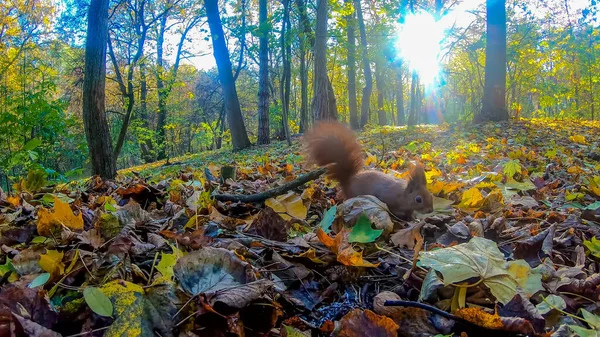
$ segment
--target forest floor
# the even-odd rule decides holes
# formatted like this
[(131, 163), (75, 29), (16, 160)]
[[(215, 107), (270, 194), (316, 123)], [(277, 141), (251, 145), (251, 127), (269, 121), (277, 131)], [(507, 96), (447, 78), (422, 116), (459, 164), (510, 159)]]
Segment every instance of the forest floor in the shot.
[[(403, 177), (414, 160), (424, 163), (429, 187), (435, 198), (434, 212), (405, 223), (390, 216), (377, 200), (363, 196), (343, 202), (336, 197), (337, 185), (304, 163), (299, 138), (291, 149), (283, 142), (235, 153), (225, 150), (173, 160), (171, 165), (153, 164), (123, 170), (114, 182), (93, 178), (65, 185), (47, 187), (39, 176), (31, 174), (17, 186), (18, 194), (0, 194), (0, 336), (331, 336), (443, 336), (447, 335), (488, 336), (597, 336), (600, 330), (600, 212), (600, 122), (540, 119), (477, 126), (452, 125), (370, 129), (360, 135), (366, 154), (365, 166)], [(261, 193), (307, 177), (319, 177), (289, 191), (255, 202), (222, 201), (229, 198)]]

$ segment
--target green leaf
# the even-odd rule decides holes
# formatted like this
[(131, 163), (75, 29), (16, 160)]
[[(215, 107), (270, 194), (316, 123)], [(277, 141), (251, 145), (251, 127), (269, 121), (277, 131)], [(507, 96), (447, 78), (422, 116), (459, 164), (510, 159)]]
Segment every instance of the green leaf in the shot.
[(31, 243), (36, 244), (41, 244), (45, 243), (48, 239), (47, 237), (41, 236), (37, 236), (32, 239)]
[(541, 277), (537, 271), (532, 271), (525, 261), (520, 260), (509, 263), (505, 262), (504, 255), (498, 248), (495, 242), (481, 237), (475, 237), (467, 243), (427, 252), (421, 252), (419, 256), (420, 265), (434, 269), (442, 274), (444, 285), (459, 283), (472, 278), (479, 278), (490, 290), (500, 303), (507, 303), (517, 294), (517, 287), (521, 287), (525, 292), (533, 293), (541, 289)]
[(329, 233), (331, 231), (331, 227), (335, 219), (337, 212), (337, 206), (335, 205), (329, 209), (325, 214), (322, 219), (320, 223), (320, 227), (322, 228), (325, 233)]
[(355, 225), (352, 229), (348, 237), (348, 242), (368, 243), (373, 242), (382, 234), (383, 230), (381, 229), (373, 229), (371, 225), (371, 221), (365, 213), (362, 213)]
[(35, 288), (41, 286), (42, 286), (47, 283), (50, 278), (50, 273), (42, 273), (33, 280), (28, 286), (28, 288)]
[(509, 161), (504, 165), (503, 170), (504, 174), (508, 177), (511, 178), (517, 173), (521, 173), (522, 168), (518, 160), (513, 160)]
[(110, 300), (100, 289), (93, 287), (88, 287), (83, 290), (83, 295), (86, 302), (91, 309), (97, 314), (101, 316), (107, 317), (111, 317), (113, 312), (113, 306)]
[(586, 329), (582, 327), (574, 325), (567, 325), (577, 336), (582, 337), (597, 337), (599, 336), (598, 331), (590, 329)]
[(177, 256), (174, 254), (167, 254), (163, 253), (161, 253), (161, 259), (159, 263), (157, 264), (156, 269), (160, 272), (163, 277), (168, 279), (170, 280), (174, 277), (174, 273), (173, 269), (176, 264), (177, 260)]
[(28, 151), (30, 151), (36, 148), (43, 143), (41, 139), (34, 138), (29, 141), (24, 145), (23, 150)]
[(545, 314), (551, 311), (556, 309), (563, 310), (567, 307), (565, 300), (561, 297), (556, 295), (550, 294), (540, 303), (536, 306), (536, 307), (540, 314), (544, 315)]
[(600, 258), (600, 240), (596, 239), (596, 237), (592, 237), (591, 240), (584, 240), (583, 244), (590, 252), (593, 256)]
[(600, 208), (600, 201), (597, 201), (585, 207), (584, 210), (588, 210), (595, 211), (599, 208)]
[(583, 308), (581, 309), (582, 315), (585, 320), (590, 326), (596, 330), (600, 330), (600, 317), (597, 315), (593, 314)]
[(7, 257), (6, 262), (4, 265), (0, 265), (0, 276), (4, 276), (7, 272), (14, 271), (16, 271), (14, 267), (11, 262), (11, 259)]

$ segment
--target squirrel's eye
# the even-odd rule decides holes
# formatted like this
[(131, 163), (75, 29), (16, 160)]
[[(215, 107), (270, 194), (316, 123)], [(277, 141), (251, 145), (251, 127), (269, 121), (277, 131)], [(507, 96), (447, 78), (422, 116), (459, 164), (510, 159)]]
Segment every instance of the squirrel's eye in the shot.
[(416, 202), (418, 203), (422, 203), (422, 201), (423, 201), (421, 196), (417, 196), (415, 199)]

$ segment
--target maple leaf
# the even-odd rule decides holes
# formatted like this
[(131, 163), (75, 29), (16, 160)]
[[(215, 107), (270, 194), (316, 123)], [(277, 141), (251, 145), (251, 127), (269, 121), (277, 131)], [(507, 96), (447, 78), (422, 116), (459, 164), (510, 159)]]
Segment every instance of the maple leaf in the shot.
[(306, 219), (307, 213), (308, 211), (300, 195), (293, 192), (288, 192), (287, 194), (279, 196), (275, 198), (270, 198), (265, 201), (265, 205), (271, 208), (276, 212), (280, 214), (280, 216), (286, 220), (291, 220), (293, 216), (293, 218), (301, 219), (302, 220)]
[(363, 260), (362, 252), (357, 252), (348, 241), (349, 231), (343, 228), (340, 233), (339, 233), (333, 238), (328, 235), (320, 228), (317, 229), (317, 236), (321, 242), (333, 252), (337, 255), (337, 261), (345, 265), (349, 266), (372, 267), (377, 267), (380, 263), (374, 264)]
[(64, 274), (65, 265), (62, 261), (64, 254), (63, 252), (59, 252), (55, 250), (47, 250), (46, 254), (40, 255), (39, 265), (42, 269), (47, 272), (54, 276), (59, 276)]
[(478, 188), (474, 187), (464, 192), (462, 198), (461, 203), (457, 207), (464, 208), (474, 208), (476, 209), (482, 206), (484, 202), (484, 198)]
[(383, 232), (382, 228), (378, 230), (372, 228), (371, 223), (367, 215), (363, 212), (358, 219), (356, 224), (352, 228), (350, 233), (348, 237), (348, 242), (352, 242), (367, 243), (375, 241)]
[(508, 177), (511, 178), (516, 174), (521, 172), (522, 168), (518, 159), (514, 159), (505, 163), (503, 169), (504, 174)]
[(83, 221), (82, 214), (74, 215), (68, 203), (61, 201), (58, 197), (54, 197), (54, 211), (52, 212), (44, 208), (40, 208), (38, 211), (38, 221), (37, 226), (38, 234), (44, 236), (50, 236), (53, 231), (64, 226), (72, 230), (79, 231), (83, 230)]

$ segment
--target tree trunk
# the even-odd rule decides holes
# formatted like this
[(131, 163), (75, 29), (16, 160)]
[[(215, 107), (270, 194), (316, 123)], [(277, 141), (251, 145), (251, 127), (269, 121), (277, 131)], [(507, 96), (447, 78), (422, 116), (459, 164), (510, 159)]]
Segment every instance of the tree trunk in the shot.
[(384, 92), (385, 88), (383, 77), (383, 68), (381, 59), (376, 59), (375, 69), (375, 73), (377, 90), (377, 95), (378, 117), (378, 122), (380, 126), (386, 125), (387, 123), (386, 113), (384, 107)]
[(280, 91), (282, 106), (282, 130), (288, 144), (290, 146), (292, 145), (289, 127), (289, 108), (291, 84), (291, 47), (287, 38), (287, 30), (291, 28), (290, 26), (289, 13), (290, 11), (289, 0), (283, 0), (284, 12), (282, 23), (281, 38), (281, 46), (283, 70), (282, 76), (280, 82)]
[(506, 85), (506, 15), (505, 0), (486, 0), (486, 7), (487, 38), (486, 49), (485, 76), (484, 92), (481, 112), (473, 118), (475, 123), (487, 121), (503, 121), (509, 118), (505, 103)]
[[(140, 82), (140, 118), (142, 121), (145, 128), (150, 129), (150, 116), (148, 116), (147, 101), (147, 96), (148, 90), (147, 86), (146, 65), (142, 62), (139, 67), (141, 84)], [(149, 163), (154, 160), (153, 149), (153, 145), (151, 139), (140, 139), (140, 147), (142, 154), (142, 158), (145, 163)]]
[(417, 85), (418, 79), (417, 74), (414, 70), (412, 73), (411, 86), (410, 91), (411, 89), (410, 102), (410, 108), (408, 122), (408, 126), (413, 126), (417, 124), (417, 107), (418, 109), (417, 100)]
[[(348, 91), (348, 98), (350, 121), (351, 127), (356, 130), (360, 128), (358, 117), (357, 106), (356, 83), (356, 53), (355, 30), (355, 16), (353, 11), (351, 15), (346, 16), (347, 30), (347, 71), (348, 83), (347, 87)], [(352, 0), (346, 0), (346, 3), (352, 4)]]
[(116, 162), (113, 156), (113, 152), (110, 133), (105, 113), (106, 50), (108, 35), (108, 0), (92, 0), (88, 12), (88, 23), (85, 56), (85, 61), (83, 91), (83, 117), (93, 174), (110, 179), (116, 177)]
[[(330, 84), (327, 72), (327, 57), (326, 53), (328, 9), (328, 0), (318, 0), (317, 7), (317, 22), (316, 27), (315, 50), (314, 83), (313, 114), (315, 120), (337, 120), (337, 110), (335, 107), (335, 98), (333, 94), (333, 90), (330, 90)], [(335, 108), (332, 109), (332, 104)]]
[(157, 130), (158, 155), (158, 159), (161, 160), (166, 158), (167, 151), (166, 147), (167, 147), (165, 134), (165, 130), (167, 115), (167, 95), (165, 85), (164, 58), (163, 60), (164, 52), (164, 43), (166, 27), (168, 15), (165, 14), (159, 21), (157, 40), (156, 44), (157, 50), (157, 67), (156, 74), (158, 101)]
[(360, 0), (354, 0), (358, 20), (362, 50), (362, 58), (365, 80), (365, 86), (362, 92), (361, 109), (360, 128), (364, 127), (369, 122), (370, 103), (370, 99), (372, 91), (372, 77), (369, 59), (368, 58), (368, 49), (365, 25), (362, 13), (361, 2)]
[(402, 74), (403, 76), (402, 66), (401, 62), (396, 72), (396, 94), (397, 116), (397, 125), (400, 126), (405, 125), (404, 97), (403, 94), (403, 81)]
[(268, 43), (269, 27), (267, 21), (267, 0), (259, 0), (259, 30), (260, 34), (259, 41), (259, 81), (258, 104), (258, 144), (270, 144), (269, 114), (269, 87), (268, 71), (269, 73)]
[(300, 133), (304, 133), (308, 128), (308, 70), (306, 56), (306, 41), (303, 33), (300, 33), (300, 57), (300, 68), (301, 96), (300, 119)]
[(217, 65), (220, 81), (223, 88), (223, 92), (229, 127), (231, 131), (233, 147), (234, 151), (240, 150), (249, 147), (251, 144), (248, 138), (242, 115), (232, 71), (232, 66), (228, 50), (226, 44), (218, 6), (218, 0), (205, 0), (204, 3), (213, 45), (213, 52)]

